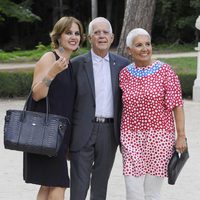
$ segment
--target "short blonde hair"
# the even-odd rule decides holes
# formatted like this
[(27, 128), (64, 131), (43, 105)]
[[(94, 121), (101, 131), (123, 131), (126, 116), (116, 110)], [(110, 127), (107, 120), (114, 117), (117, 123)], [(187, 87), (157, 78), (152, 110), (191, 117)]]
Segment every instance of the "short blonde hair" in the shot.
[(69, 16), (70, 17), (65, 16), (65, 17), (60, 18), (56, 23), (53, 28), (52, 32), (50, 34), (51, 42), (51, 46), (54, 50), (55, 49), (59, 47), (59, 41), (58, 41), (61, 35), (66, 29), (69, 30), (74, 22), (75, 23), (78, 25), (80, 33), (80, 37), (81, 37), (80, 43), (82, 43), (84, 39), (83, 31), (83, 27), (80, 21), (77, 19), (73, 17)]
[(151, 37), (149, 33), (144, 29), (140, 28), (134, 28), (136, 29), (132, 29), (128, 34), (126, 40), (126, 46), (131, 48), (132, 44), (132, 43), (135, 38), (136, 37), (140, 35), (145, 35), (149, 37), (151, 40)]

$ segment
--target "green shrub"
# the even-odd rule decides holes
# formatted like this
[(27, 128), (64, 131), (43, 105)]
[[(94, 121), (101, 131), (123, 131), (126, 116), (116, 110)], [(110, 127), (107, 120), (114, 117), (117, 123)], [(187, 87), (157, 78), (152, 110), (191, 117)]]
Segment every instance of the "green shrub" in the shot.
[(169, 44), (171, 43), (160, 44), (162, 43), (156, 44), (154, 42), (153, 47), (154, 54), (155, 53), (172, 53), (183, 52), (187, 52), (194, 51), (195, 44), (181, 44), (173, 43)]
[(191, 74), (185, 73), (178, 73), (176, 74), (180, 77), (179, 78), (181, 84), (183, 96), (185, 98), (192, 98), (192, 94), (194, 81), (196, 78), (196, 74), (194, 73), (189, 73)]
[[(24, 51), (19, 50), (17, 51), (10, 52), (0, 51), (0, 62), (2, 63), (25, 62), (33, 62), (38, 61), (43, 54), (48, 51), (52, 51), (51, 50), (50, 46), (45, 46), (41, 44), (38, 44), (36, 47), (36, 49)], [(88, 52), (88, 49), (86, 48), (80, 48), (80, 49), (73, 53), (71, 57)]]
[(185, 98), (190, 98), (192, 97), (192, 93), (194, 81), (196, 79), (197, 63), (197, 58), (195, 57), (187, 57), (181, 58), (171, 58), (159, 59), (171, 65), (174, 70), (179, 77), (181, 84), (183, 96)]
[(29, 92), (31, 87), (32, 81), (33, 72), (31, 71), (18, 71), (12, 72), (0, 71), (0, 97), (22, 97), (26, 96)]
[[(30, 89), (32, 81), (33, 69), (26, 69), (26, 71), (23, 70), (25, 69), (16, 69), (13, 71), (0, 71), (0, 97), (23, 97), (27, 95)], [(194, 81), (196, 77), (196, 73), (197, 59), (195, 58), (169, 58), (167, 59), (160, 59), (163, 61), (170, 64), (173, 68), (179, 77), (181, 83), (183, 95), (184, 98), (190, 98), (192, 97), (192, 93)], [(82, 53), (83, 53), (87, 52), (87, 49), (81, 49)], [(81, 52), (75, 52), (72, 56), (72, 57), (77, 55), (76, 54)], [(37, 49), (41, 49), (45, 47), (41, 46), (39, 46), (41, 47)]]
[[(33, 72), (31, 71), (16, 71), (12, 72), (0, 71), (0, 97), (22, 97), (27, 96), (29, 92), (31, 87), (32, 81)], [(192, 93), (194, 81), (196, 78), (196, 74), (194, 73), (189, 73), (191, 74), (180, 72), (182, 73), (177, 73), (177, 74), (179, 77), (182, 89), (183, 97), (186, 98), (190, 98), (192, 97)]]

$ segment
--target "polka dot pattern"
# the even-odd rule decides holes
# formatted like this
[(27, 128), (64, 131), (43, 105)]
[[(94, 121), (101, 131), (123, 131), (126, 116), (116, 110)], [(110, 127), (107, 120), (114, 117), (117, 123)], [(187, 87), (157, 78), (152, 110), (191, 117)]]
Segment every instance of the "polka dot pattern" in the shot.
[(175, 143), (175, 131), (172, 110), (175, 106), (183, 106), (182, 96), (180, 84), (177, 76), (168, 64), (157, 61), (151, 65), (141, 69), (133, 64), (131, 64), (122, 70), (119, 77), (120, 83), (120, 87), (123, 93), (122, 95), (123, 107), (121, 129), (121, 138), (123, 161), (123, 171), (124, 175), (141, 176), (147, 174), (163, 177), (167, 177), (167, 166), (172, 153), (172, 148)]
[(162, 65), (162, 63), (158, 62), (156, 62), (152, 67), (148, 69), (147, 67), (145, 70), (138, 68), (133, 67), (133, 64), (130, 64), (127, 68), (129, 72), (135, 76), (140, 77), (147, 76), (153, 74), (159, 70)]

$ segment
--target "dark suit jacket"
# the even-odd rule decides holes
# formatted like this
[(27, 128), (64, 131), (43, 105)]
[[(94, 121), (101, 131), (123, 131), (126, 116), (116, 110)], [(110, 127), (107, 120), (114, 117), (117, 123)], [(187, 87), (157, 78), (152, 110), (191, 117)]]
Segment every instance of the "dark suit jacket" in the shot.
[[(91, 52), (76, 57), (71, 61), (76, 85), (76, 94), (73, 114), (72, 123), (72, 133), (70, 145), (70, 151), (77, 151), (81, 149), (88, 141), (90, 137), (92, 130), (92, 121), (95, 116), (95, 91), (93, 71)], [(118, 82), (118, 76), (121, 69), (129, 64), (130, 62), (129, 60), (123, 57), (116, 55), (112, 53), (109, 53), (110, 67), (111, 71), (112, 87), (114, 107), (114, 132), (113, 134), (116, 140), (117, 144), (119, 144), (119, 138), (121, 115), (121, 93)]]

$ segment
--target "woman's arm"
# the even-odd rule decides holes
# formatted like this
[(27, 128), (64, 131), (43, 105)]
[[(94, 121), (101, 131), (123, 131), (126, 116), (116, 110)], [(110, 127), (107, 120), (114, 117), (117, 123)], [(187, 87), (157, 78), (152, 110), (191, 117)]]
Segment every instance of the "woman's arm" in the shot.
[(186, 145), (186, 141), (185, 126), (185, 122), (184, 111), (182, 106), (177, 106), (173, 109), (174, 113), (175, 121), (177, 134), (176, 145), (176, 150), (181, 153), (185, 150), (187, 146)]
[(57, 60), (55, 60), (55, 55), (51, 52), (47, 52), (49, 53), (44, 54), (41, 58), (36, 64), (36, 66), (34, 72), (32, 87), (33, 95), (32, 93), (34, 101), (39, 101), (39, 100), (44, 98), (47, 96), (51, 82), (55, 77), (56, 75), (68, 67), (68, 61), (66, 61), (66, 59), (61, 57)]

